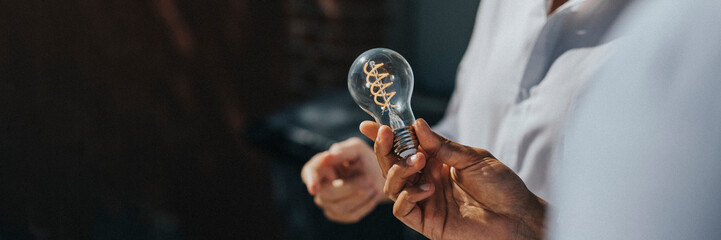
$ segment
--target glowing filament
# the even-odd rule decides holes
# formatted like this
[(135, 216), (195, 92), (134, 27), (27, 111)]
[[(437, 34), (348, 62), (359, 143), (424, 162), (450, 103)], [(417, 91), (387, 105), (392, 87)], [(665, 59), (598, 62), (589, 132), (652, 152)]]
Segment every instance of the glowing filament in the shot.
[[(379, 69), (385, 64), (381, 63), (376, 65), (374, 61), (370, 61), (365, 63), (363, 69), (366, 74), (366, 83), (370, 85), (370, 93), (374, 96), (374, 100), (377, 105), (381, 106), (383, 110), (389, 109), (386, 107), (397, 107), (394, 105), (390, 104), (390, 101), (396, 93), (395, 91), (391, 92), (386, 92), (386, 89), (394, 83), (392, 82), (383, 83), (382, 80), (390, 75), (386, 72), (387, 73), (379, 73)], [(375, 81), (371, 81), (371, 77), (373, 77)], [(368, 68), (370, 64), (370, 69)]]

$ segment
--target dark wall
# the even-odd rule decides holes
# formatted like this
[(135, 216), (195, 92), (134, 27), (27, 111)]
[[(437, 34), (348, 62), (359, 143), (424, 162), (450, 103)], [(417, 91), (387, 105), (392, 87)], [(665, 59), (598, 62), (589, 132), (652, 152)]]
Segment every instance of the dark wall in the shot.
[(0, 238), (23, 238), (30, 234), (60, 239), (113, 238), (156, 239), (160, 236), (219, 239), (255, 238), (272, 239), (282, 238), (282, 231), (267, 226), (279, 226), (270, 198), (266, 162), (238, 134), (247, 122), (288, 101), (279, 92), (282, 79), (280, 47), (283, 37), (280, 3), (258, 3), (254, 1), (206, 1), (172, 0), (137, 1), (114, 0), (102, 1), (80, 0), (58, 1), (27, 0), (0, 2), (0, 189)]
[(447, 98), (452, 92), (455, 82), (457, 68), (469, 42), (475, 20), (476, 14), (480, 1), (456, 0), (439, 1), (429, 0), (392, 0), (393, 12), (393, 23), (389, 33), (389, 46), (405, 56), (412, 66), (416, 82), (416, 90), (422, 94), (433, 95)]
[[(416, 73), (418, 91), (447, 97), (452, 88), (457, 64), (466, 46), (478, 1), (336, 1), (286, 0), (282, 1), (216, 0), (209, 1), (169, 0), (128, 1), (124, 0), (69, 0), (63, 1), (25, 0), (21, 1), (0, 1), (0, 239), (28, 239), (34, 236), (55, 239), (278, 239), (286, 237), (276, 209), (272, 204), (267, 156), (244, 139), (243, 132), (250, 124), (283, 106), (320, 94), (326, 89), (344, 89), (346, 70), (357, 54), (371, 47), (388, 47), (398, 50), (408, 58)], [(301, 181), (296, 172), (287, 177)]]

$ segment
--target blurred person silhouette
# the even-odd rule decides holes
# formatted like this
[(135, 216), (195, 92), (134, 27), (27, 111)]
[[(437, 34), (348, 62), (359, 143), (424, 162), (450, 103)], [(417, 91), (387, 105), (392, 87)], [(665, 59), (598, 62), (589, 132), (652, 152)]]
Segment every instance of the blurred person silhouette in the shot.
[[(549, 172), (554, 162), (554, 155), (569, 109), (579, 92), (613, 50), (614, 40), (602, 41), (602, 37), (625, 5), (627, 1), (548, 1), (544, 0), (512, 1), (488, 1), (481, 1), (471, 42), (459, 67), (456, 87), (444, 119), (434, 128), (440, 134), (455, 142), (469, 146), (478, 146), (488, 150), (503, 164), (518, 175), (530, 192), (542, 200), (549, 196)], [(379, 203), (391, 201), (383, 193), (389, 189), (383, 177), (387, 169), (379, 172), (374, 157), (382, 164), (385, 155), (380, 155), (359, 139), (349, 139), (334, 146), (310, 159), (303, 168), (301, 176), (310, 193), (329, 219), (341, 222), (354, 222), (360, 220)], [(366, 135), (374, 130), (364, 129)]]

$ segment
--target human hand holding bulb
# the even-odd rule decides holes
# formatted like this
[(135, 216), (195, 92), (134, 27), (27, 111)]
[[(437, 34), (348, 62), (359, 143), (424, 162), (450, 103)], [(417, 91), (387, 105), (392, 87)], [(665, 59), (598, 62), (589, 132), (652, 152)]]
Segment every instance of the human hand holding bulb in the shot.
[(543, 239), (545, 228), (545, 201), (528, 190), (521, 178), (487, 151), (483, 149), (466, 146), (450, 141), (433, 132), (423, 119), (418, 119), (414, 124), (419, 143), (419, 151), (404, 161), (392, 153), (392, 144), (393, 134), (389, 127), (381, 126), (371, 121), (364, 121), (360, 127), (363, 134), (375, 141), (375, 154), (383, 175), (386, 179), (383, 190), (387, 197), (394, 201), (393, 214), (406, 225), (431, 239)]
[[(393, 214), (406, 225), (432, 239), (538, 239), (544, 236), (545, 201), (528, 190), (521, 178), (486, 150), (461, 145), (444, 138), (433, 132), (423, 119), (415, 120), (409, 106), (413, 75), (406, 61), (395, 52), (385, 49), (371, 49), (357, 58), (349, 74), (349, 88), (358, 105), (375, 118), (376, 122), (364, 121), (360, 127), (362, 133), (375, 141), (374, 151), (385, 180), (383, 191), (386, 196), (394, 201)], [(406, 142), (404, 132), (411, 134), (412, 143)]]

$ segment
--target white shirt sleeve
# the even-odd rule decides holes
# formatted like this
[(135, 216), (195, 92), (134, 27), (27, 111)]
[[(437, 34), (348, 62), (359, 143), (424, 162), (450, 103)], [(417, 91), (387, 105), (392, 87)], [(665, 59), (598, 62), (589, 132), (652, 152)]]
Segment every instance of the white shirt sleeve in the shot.
[(721, 28), (720, 1), (676, 1), (640, 0), (619, 22), (619, 33), (625, 36), (625, 42), (619, 46), (619, 54), (614, 57), (580, 100), (567, 128), (553, 195), (557, 201), (551, 219), (551, 239), (721, 239), (721, 233), (721, 113)]

